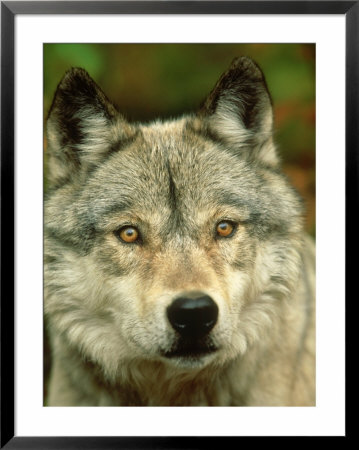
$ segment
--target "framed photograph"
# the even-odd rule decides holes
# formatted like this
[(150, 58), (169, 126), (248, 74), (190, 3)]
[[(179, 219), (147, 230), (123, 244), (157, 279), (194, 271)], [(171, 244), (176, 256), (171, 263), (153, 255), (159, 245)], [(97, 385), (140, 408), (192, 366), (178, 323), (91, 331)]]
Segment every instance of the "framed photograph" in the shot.
[(215, 1), (127, 2), (7, 2), (1, 2), (2, 63), (1, 84), (1, 182), (2, 196), (1, 247), (1, 448), (200, 448), (247, 437), (349, 436), (346, 420), (346, 298), (351, 291), (350, 259), (357, 219), (350, 214), (358, 200), (358, 2)]

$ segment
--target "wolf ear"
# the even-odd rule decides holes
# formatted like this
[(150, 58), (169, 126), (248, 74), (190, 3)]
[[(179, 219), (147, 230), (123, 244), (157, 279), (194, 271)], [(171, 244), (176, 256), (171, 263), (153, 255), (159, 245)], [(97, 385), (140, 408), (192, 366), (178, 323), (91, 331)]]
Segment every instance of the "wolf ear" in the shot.
[(78, 68), (73, 68), (66, 73), (57, 88), (47, 121), (47, 172), (49, 183), (55, 186), (76, 176), (94, 166), (110, 151), (112, 145), (132, 132), (131, 128), (117, 111), (115, 107), (91, 78), (85, 70)]
[(211, 132), (217, 137), (235, 148), (251, 147), (251, 158), (258, 158), (267, 164), (276, 165), (278, 161), (272, 139), (273, 129), (273, 117), (272, 104), (263, 73), (256, 63), (248, 57), (241, 57), (233, 60), (229, 68), (221, 77), (203, 104), (199, 112), (199, 117), (205, 118)]

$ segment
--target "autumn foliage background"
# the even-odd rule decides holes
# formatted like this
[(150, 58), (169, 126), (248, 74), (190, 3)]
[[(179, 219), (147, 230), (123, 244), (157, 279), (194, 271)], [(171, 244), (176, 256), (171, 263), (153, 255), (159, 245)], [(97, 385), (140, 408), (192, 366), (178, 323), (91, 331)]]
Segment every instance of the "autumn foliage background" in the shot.
[(275, 117), (275, 138), (285, 171), (305, 200), (307, 210), (306, 227), (311, 234), (315, 236), (315, 44), (44, 44), (44, 120), (45, 120), (57, 85), (67, 69), (71, 67), (84, 67), (128, 120), (141, 121), (149, 121), (156, 118), (174, 117), (190, 111), (195, 111), (212, 88), (219, 77), (227, 68), (234, 57), (244, 55), (252, 57), (263, 69), (273, 101)]

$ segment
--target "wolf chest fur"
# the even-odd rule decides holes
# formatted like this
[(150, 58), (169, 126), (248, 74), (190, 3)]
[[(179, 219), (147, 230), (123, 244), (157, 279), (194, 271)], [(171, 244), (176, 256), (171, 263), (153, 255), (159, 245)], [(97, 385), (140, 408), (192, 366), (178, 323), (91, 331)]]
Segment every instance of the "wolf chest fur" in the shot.
[(234, 60), (197, 112), (171, 121), (130, 124), (83, 69), (70, 69), (57, 88), (47, 121), (47, 172), (49, 187), (45, 204), (45, 312), (51, 343), (52, 363), (48, 404), (72, 406), (181, 406), (230, 406), (315, 405), (314, 244), (304, 231), (302, 202), (281, 171), (273, 139), (273, 121), (271, 100), (262, 71), (250, 58), (242, 57)]

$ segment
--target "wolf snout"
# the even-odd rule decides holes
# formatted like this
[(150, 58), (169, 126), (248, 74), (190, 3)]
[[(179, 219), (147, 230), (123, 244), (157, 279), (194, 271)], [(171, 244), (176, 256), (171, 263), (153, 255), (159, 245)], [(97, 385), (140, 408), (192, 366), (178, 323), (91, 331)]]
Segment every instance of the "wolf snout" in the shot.
[(197, 339), (203, 337), (211, 331), (217, 321), (218, 315), (218, 306), (210, 296), (200, 292), (193, 293), (188, 293), (175, 299), (169, 306), (167, 309), (167, 316), (172, 327), (180, 334), (182, 338), (191, 339)]

